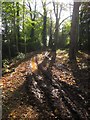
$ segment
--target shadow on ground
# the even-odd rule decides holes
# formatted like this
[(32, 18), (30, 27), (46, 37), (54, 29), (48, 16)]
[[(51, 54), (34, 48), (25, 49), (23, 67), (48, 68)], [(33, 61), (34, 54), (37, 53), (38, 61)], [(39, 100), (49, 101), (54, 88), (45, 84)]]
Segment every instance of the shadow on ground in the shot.
[[(38, 66), (38, 72), (30, 74), (31, 75), (26, 76), (26, 80), (23, 84), (23, 85), (18, 88), (15, 92), (11, 94), (13, 95), (9, 97), (6, 103), (4, 103), (4, 107), (9, 107), (6, 105), (10, 104), (12, 109), (5, 111), (4, 109), (3, 111), (6, 116), (2, 118), (4, 119), (2, 120), (8, 120), (9, 115), (11, 112), (13, 110), (18, 107), (18, 104), (22, 106), (24, 104), (29, 105), (27, 106), (32, 106), (39, 114), (38, 118), (34, 119), (34, 120), (38, 119), (39, 120), (77, 120), (89, 120), (90, 118), (89, 114), (87, 113), (89, 112), (88, 105), (88, 97), (86, 93), (77, 87), (73, 85), (70, 85), (64, 82), (59, 80), (57, 75), (53, 76), (51, 71), (53, 64), (55, 61), (56, 54), (54, 51), (52, 54), (52, 52), (48, 55), (51, 59), (49, 60), (47, 56), (45, 58), (42, 63)], [(74, 70), (73, 73), (76, 78), (80, 77), (76, 75), (76, 74)], [(21, 118), (15, 118), (15, 120), (19, 119)], [(20, 100), (20, 103), (18, 103), (18, 100)], [(72, 71), (73, 70), (73, 66), (70, 67), (72, 67)], [(32, 120), (31, 118), (30, 120)], [(17, 102), (14, 102), (15, 101)]]

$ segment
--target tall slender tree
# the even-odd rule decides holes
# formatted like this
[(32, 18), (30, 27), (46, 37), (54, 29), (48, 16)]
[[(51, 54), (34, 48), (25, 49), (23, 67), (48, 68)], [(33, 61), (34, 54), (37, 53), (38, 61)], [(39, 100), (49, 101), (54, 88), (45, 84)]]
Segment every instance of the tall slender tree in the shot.
[(70, 36), (70, 42), (69, 55), (70, 60), (73, 61), (73, 60), (76, 61), (77, 47), (78, 37), (78, 35), (79, 31), (78, 33), (79, 21), (79, 10), (80, 2), (74, 2), (73, 12), (72, 19), (71, 29)]
[(47, 22), (47, 15), (46, 4), (46, 0), (44, 1), (42, 1), (43, 11), (44, 11), (43, 14), (43, 28), (42, 35), (43, 47), (45, 48), (46, 47), (47, 39), (47, 29), (46, 31), (47, 25), (46, 26)]
[(19, 2), (16, 3), (17, 12), (16, 10), (17, 14), (16, 13), (17, 17), (17, 19), (16, 23), (17, 21), (16, 26), (17, 30), (16, 28), (17, 31), (16, 40), (17, 52), (19, 52), (19, 48), (20, 48), (19, 44), (20, 38), (20, 33), (19, 28), (20, 30), (19, 25)]
[(53, 23), (52, 19), (52, 15), (50, 11), (50, 25), (49, 38), (49, 47), (52, 48), (53, 41), (52, 40), (52, 33), (53, 35), (52, 30), (52, 21)]
[(33, 2), (35, 2), (34, 5), (34, 11), (32, 8), (30, 2), (28, 2), (30, 11), (30, 17), (32, 21), (31, 25), (32, 23), (32, 26), (30, 34), (31, 41), (35, 40), (34, 39), (35, 31), (35, 25), (36, 13), (36, 6), (37, 8), (36, 0)]
[(62, 10), (62, 6), (63, 8), (62, 4), (61, 4), (57, 1), (58, 2), (53, 1), (54, 15), (55, 13), (56, 21), (55, 27), (54, 40), (54, 48), (56, 49), (59, 36), (58, 37), (59, 29), (59, 24)]

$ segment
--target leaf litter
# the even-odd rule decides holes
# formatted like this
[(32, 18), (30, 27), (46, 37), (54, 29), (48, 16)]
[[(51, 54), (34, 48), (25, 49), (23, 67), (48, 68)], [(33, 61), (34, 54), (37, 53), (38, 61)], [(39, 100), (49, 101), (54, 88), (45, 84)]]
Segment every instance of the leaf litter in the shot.
[[(80, 119), (89, 120), (90, 116), (89, 115), (89, 110), (88, 103), (89, 105), (88, 95), (89, 89), (90, 89), (88, 84), (89, 78), (88, 64), (86, 58), (82, 58), (83, 52), (82, 54), (80, 53), (78, 58), (77, 59), (77, 65), (73, 64), (74, 63), (69, 63), (67, 51), (61, 51), (61, 50), (56, 52), (56, 59), (50, 69), (49, 66), (50, 62), (51, 64), (52, 58), (49, 54), (51, 52), (43, 52), (34, 56), (35, 57), (29, 58), (26, 61), (22, 62), (16, 67), (14, 72), (5, 74), (2, 78), (3, 86), (3, 116), (2, 120), (55, 120), (53, 119), (62, 120), (69, 119), (71, 120), (79, 118)], [(36, 62), (34, 58), (37, 56), (38, 65), (36, 67), (34, 62)], [(34, 64), (34, 67), (30, 66)], [(46, 62), (44, 61), (46, 58)]]

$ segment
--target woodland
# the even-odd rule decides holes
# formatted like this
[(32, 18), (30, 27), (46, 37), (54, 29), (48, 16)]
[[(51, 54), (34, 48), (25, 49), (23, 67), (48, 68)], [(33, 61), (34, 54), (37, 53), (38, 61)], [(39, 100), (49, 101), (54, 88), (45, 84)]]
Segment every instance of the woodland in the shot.
[(2, 18), (1, 16), (2, 22), (2, 76), (0, 84), (0, 89), (2, 89), (2, 120), (90, 120), (90, 105), (89, 101), (90, 85), (89, 78), (90, 70), (90, 2), (79, 2), (65, 3), (58, 0), (34, 0), (20, 1), (12, 2), (1, 2), (2, 10)]

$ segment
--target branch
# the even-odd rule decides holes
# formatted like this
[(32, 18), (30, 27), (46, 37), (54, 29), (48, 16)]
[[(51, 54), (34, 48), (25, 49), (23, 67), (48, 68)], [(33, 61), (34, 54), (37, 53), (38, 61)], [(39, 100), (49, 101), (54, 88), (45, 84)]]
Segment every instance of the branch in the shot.
[(30, 10), (30, 15), (32, 20), (32, 15), (31, 10), (32, 12), (31, 6), (29, 1), (28, 3), (29, 5), (28, 6)]
[(72, 15), (69, 16), (62, 20), (63, 21), (59, 24), (59, 28), (60, 26), (64, 21), (70, 17), (72, 17)]
[(43, 18), (43, 14), (39, 12), (36, 13), (39, 13)]
[(59, 20), (61, 15), (62, 9), (62, 4), (61, 6), (59, 16)]
[(44, 2), (41, 0), (43, 8), (44, 10)]
[(72, 17), (72, 15), (69, 16), (62, 20), (63, 21), (59, 24), (59, 28), (60, 26), (64, 21), (70, 17)]
[[(37, 4), (36, 5), (36, 0), (35, 1), (35, 10), (33, 11), (36, 12), (36, 8)], [(34, 12), (34, 20), (35, 20), (36, 16), (36, 15)]]
[(52, 2), (50, 2), (46, 4), (46, 6), (51, 3)]
[(57, 16), (55, 8), (55, 2), (53, 0), (53, 4), (55, 16)]

